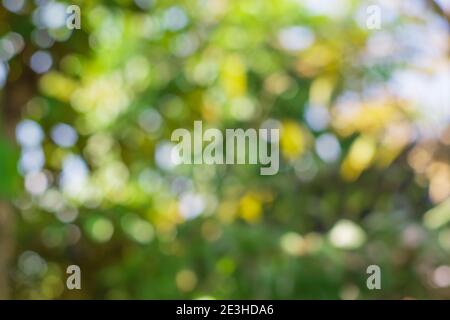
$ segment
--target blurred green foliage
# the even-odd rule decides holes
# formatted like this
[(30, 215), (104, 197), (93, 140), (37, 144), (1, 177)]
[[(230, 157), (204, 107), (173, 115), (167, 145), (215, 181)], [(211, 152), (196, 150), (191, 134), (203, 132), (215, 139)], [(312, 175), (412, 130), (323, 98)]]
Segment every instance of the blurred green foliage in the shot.
[[(424, 298), (449, 298), (450, 188), (448, 99), (424, 100), (419, 92), (439, 96), (448, 80), (448, 24), (441, 12), (433, 13), (425, 1), (414, 1), (411, 7), (396, 0), (390, 5), (382, 1), (383, 29), (370, 31), (365, 25), (367, 1), (240, 1), (214, 0), (206, 1), (89, 0), (72, 2), (81, 7), (81, 30), (68, 30), (64, 21), (67, 2), (28, 1), (17, 12), (0, 6), (3, 65), (7, 66), (7, 79), (1, 91), (3, 121), (14, 129), (21, 155), (18, 161), (4, 136), (0, 143), (0, 193), (6, 195), (17, 217), (14, 264), (9, 267), (13, 299), (98, 298), (102, 299), (231, 298), (289, 299)], [(281, 129), (281, 170), (276, 176), (260, 176), (256, 165), (171, 165), (169, 154), (171, 132), (177, 128), (192, 128), (193, 120), (203, 120), (205, 126), (220, 128), (258, 128), (272, 125)], [(82, 271), (82, 291), (69, 291), (65, 287), (67, 265), (78, 264)], [(373, 263), (382, 269), (382, 290), (368, 290), (366, 268)], [(11, 193), (16, 172), (22, 176), (20, 191)]]

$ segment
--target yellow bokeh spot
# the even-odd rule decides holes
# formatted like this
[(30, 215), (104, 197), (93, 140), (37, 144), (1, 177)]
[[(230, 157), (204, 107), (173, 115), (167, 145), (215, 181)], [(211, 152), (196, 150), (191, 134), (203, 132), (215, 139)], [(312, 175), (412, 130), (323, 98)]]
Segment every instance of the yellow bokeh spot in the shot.
[[(380, 100), (361, 103), (357, 102), (348, 102), (345, 108), (334, 108), (333, 117), (333, 126), (339, 135), (344, 136), (349, 136), (357, 132), (368, 134), (376, 135), (380, 134), (388, 128), (388, 125), (394, 122), (401, 123), (401, 120), (405, 119), (406, 115), (400, 106), (396, 105), (395, 102), (385, 99), (380, 99)], [(406, 134), (402, 128), (402, 132), (397, 132), (402, 137)], [(401, 130), (393, 130), (397, 131)]]
[(218, 216), (221, 222), (224, 223), (232, 223), (234, 220), (237, 214), (238, 210), (238, 204), (235, 202), (229, 201), (225, 201), (219, 205), (218, 212)]
[(328, 69), (332, 67), (337, 64), (339, 53), (338, 49), (327, 45), (321, 44), (315, 44), (308, 49), (304, 51), (298, 60), (296, 64), (296, 69), (299, 74), (305, 77), (312, 77), (319, 73), (324, 68)]
[(376, 146), (375, 141), (371, 137), (365, 136), (359, 136), (353, 143), (347, 156), (343, 162), (341, 168), (341, 174), (344, 179), (349, 181), (353, 181), (357, 179), (363, 171), (369, 167), (371, 163), (374, 158), (376, 150)]
[(72, 94), (76, 90), (77, 86), (76, 82), (66, 77), (62, 73), (52, 71), (46, 74), (40, 79), (39, 86), (41, 91), (45, 94), (49, 96), (57, 99), (61, 101), (68, 102)]
[(304, 254), (306, 251), (306, 245), (304, 240), (302, 236), (296, 233), (292, 232), (288, 232), (281, 237), (280, 241), (280, 245), (283, 251), (290, 255), (296, 255), (300, 256)]
[(64, 286), (61, 280), (58, 276), (53, 274), (48, 274), (43, 280), (41, 284), (41, 289), (43, 296), (47, 299), (53, 299), (57, 298), (62, 294), (64, 290)]
[(321, 77), (315, 80), (314, 80), (310, 88), (309, 97), (310, 103), (313, 105), (328, 105), (333, 91), (334, 85), (334, 79), (330, 77)]
[(245, 66), (238, 55), (233, 55), (226, 58), (223, 66), (222, 75), (222, 81), (224, 88), (226, 92), (229, 97), (237, 97), (242, 96), (245, 94), (247, 87), (247, 83)]
[(447, 224), (450, 220), (450, 198), (436, 206), (425, 213), (423, 219), (425, 226), (430, 229), (437, 229), (442, 227)]
[(197, 277), (196, 275), (193, 271), (186, 269), (177, 273), (176, 278), (176, 282), (177, 286), (180, 291), (187, 292), (192, 291), (195, 287), (197, 283)]
[(252, 223), (257, 222), (260, 218), (262, 214), (262, 203), (260, 198), (256, 193), (249, 192), (242, 197), (240, 201), (240, 216), (248, 222)]
[(293, 160), (297, 158), (304, 152), (305, 148), (305, 135), (304, 131), (300, 125), (295, 122), (291, 121), (283, 122), (281, 133), (280, 143), (281, 145), (281, 149), (285, 157), (290, 160)]

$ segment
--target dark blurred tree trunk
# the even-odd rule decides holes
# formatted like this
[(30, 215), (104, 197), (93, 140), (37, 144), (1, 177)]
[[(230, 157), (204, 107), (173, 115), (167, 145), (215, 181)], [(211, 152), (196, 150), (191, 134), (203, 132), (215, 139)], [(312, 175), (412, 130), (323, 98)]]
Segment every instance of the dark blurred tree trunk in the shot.
[(14, 213), (12, 208), (10, 204), (6, 202), (2, 201), (0, 204), (0, 299), (8, 299), (10, 296), (10, 285), (9, 287), (10, 279), (10, 269), (9, 267), (11, 263), (13, 257), (14, 247), (14, 235), (13, 231), (14, 221)]
[[(0, 135), (10, 141), (11, 145), (15, 145), (15, 128), (22, 115), (22, 108), (36, 92), (36, 85), (37, 77), (30, 69), (25, 67), (21, 73), (20, 77), (14, 81), (9, 81), (3, 89), (3, 96), (0, 96)], [(16, 243), (15, 238), (15, 211), (10, 199), (0, 199), (0, 299), (7, 299), (11, 298), (11, 264), (14, 259)]]

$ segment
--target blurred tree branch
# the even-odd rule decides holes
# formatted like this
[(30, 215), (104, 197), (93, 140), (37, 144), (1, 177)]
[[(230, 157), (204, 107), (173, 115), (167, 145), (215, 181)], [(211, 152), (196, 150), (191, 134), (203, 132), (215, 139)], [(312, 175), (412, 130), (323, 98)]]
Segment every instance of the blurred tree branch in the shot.
[(450, 15), (444, 11), (444, 9), (435, 1), (437, 0), (428, 0), (428, 2), (430, 6), (435, 13), (439, 15), (443, 18), (450, 24)]

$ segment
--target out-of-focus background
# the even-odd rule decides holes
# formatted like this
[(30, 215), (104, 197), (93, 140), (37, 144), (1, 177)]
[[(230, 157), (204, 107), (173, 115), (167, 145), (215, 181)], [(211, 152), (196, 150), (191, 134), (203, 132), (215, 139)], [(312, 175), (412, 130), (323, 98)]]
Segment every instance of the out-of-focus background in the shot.
[[(358, 299), (393, 298), (450, 299), (450, 79), (449, 40), (450, 2), (446, 0), (377, 1), (327, 0), (195, 0), (191, 1), (135, 0), (96, 1), (0, 0), (0, 103), (1, 109), (0, 166), (0, 299), (32, 299), (273, 298)], [(192, 128), (194, 119), (214, 128), (280, 128), (281, 171), (275, 176), (261, 176), (257, 165), (173, 165), (170, 160), (171, 132), (178, 127)], [(66, 267), (78, 264), (82, 273), (82, 290), (66, 289)], [(81, 30), (66, 28), (66, 6), (73, 4), (81, 7)], [(382, 290), (368, 290), (366, 268), (373, 264), (381, 267)], [(381, 28), (369, 28), (377, 17), (375, 9), (380, 8)]]

